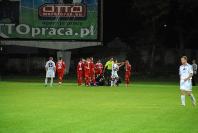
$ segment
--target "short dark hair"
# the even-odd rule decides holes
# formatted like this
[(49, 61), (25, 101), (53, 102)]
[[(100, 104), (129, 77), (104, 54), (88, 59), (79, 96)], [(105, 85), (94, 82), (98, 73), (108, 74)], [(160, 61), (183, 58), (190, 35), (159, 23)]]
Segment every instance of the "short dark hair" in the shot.
[(62, 60), (62, 57), (59, 57), (59, 60)]
[(184, 60), (188, 60), (187, 56), (182, 56), (181, 58), (186, 59)]

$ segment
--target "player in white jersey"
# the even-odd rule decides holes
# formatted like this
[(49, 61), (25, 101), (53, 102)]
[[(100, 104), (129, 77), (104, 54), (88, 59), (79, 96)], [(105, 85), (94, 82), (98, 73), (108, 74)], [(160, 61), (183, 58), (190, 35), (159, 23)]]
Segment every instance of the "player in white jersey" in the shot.
[(187, 58), (188, 57), (184, 56), (182, 57), (181, 58), (181, 62), (182, 64), (179, 69), (180, 81), (181, 98), (181, 102), (182, 106), (185, 106), (185, 95), (188, 94), (186, 95), (190, 96), (192, 103), (195, 107), (196, 103), (196, 102), (195, 98), (192, 93), (192, 82), (193, 70), (191, 65), (189, 63), (188, 65)]
[(56, 67), (52, 57), (50, 57), (48, 62), (47, 60), (45, 67), (46, 71), (45, 86), (47, 86), (48, 80), (49, 77), (51, 79), (50, 86), (54, 85), (53, 84), (53, 79), (55, 76)]
[(117, 82), (119, 79), (118, 73), (119, 69), (123, 64), (124, 63), (118, 63), (116, 59), (112, 66), (112, 70), (111, 79), (111, 86), (116, 86)]

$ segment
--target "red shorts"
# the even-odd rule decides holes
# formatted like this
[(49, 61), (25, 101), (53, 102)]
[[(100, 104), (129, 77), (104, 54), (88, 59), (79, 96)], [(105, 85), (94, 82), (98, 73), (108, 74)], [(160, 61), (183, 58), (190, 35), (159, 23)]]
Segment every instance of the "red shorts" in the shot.
[(125, 79), (129, 79), (131, 75), (131, 73), (129, 72), (125, 72)]
[(83, 71), (78, 71), (77, 74), (78, 74), (78, 78), (82, 78), (83, 76)]
[(85, 70), (85, 78), (90, 77), (90, 72), (86, 72)]
[(97, 75), (102, 74), (102, 70), (98, 70), (94, 73)]
[(94, 77), (95, 75), (94, 71), (93, 73), (92, 71), (90, 74), (90, 77)]
[(64, 74), (64, 71), (57, 71), (58, 76), (59, 78), (63, 78)]

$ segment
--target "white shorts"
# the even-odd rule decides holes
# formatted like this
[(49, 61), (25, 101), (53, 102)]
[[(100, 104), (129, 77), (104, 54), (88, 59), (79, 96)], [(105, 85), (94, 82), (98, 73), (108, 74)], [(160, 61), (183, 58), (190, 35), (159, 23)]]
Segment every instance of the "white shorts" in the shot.
[(111, 78), (115, 79), (113, 78), (119, 78), (118, 74), (116, 73), (118, 72), (112, 72)]
[(183, 81), (185, 80), (180, 80), (180, 90), (187, 91), (192, 91), (192, 81), (191, 80)]
[(55, 72), (52, 70), (48, 70), (46, 73), (46, 78), (54, 78), (55, 76)]

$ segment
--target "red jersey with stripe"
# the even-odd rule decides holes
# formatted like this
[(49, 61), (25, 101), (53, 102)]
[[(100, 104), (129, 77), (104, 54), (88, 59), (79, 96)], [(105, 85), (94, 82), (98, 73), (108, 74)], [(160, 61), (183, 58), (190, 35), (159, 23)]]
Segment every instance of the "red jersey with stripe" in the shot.
[(84, 63), (81, 61), (80, 61), (77, 66), (77, 71), (83, 71), (84, 67)]
[(95, 66), (95, 70), (96, 74), (102, 74), (103, 70), (103, 66), (102, 63), (96, 63)]
[(130, 73), (131, 71), (131, 65), (130, 64), (126, 64), (125, 69), (126, 72)]
[(64, 72), (64, 71), (66, 67), (65, 62), (61, 60), (57, 62), (56, 65), (56, 70), (59, 72)]
[(88, 61), (88, 63), (87, 61), (84, 65), (84, 69), (85, 73), (90, 73), (91, 64), (92, 63)]

